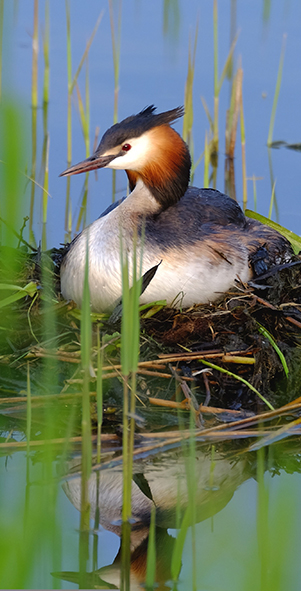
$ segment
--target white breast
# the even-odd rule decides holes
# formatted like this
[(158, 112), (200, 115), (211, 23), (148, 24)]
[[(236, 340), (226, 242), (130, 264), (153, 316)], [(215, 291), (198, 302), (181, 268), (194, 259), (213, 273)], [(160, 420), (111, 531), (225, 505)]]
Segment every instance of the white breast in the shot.
[[(193, 255), (182, 250), (170, 253), (164, 252), (155, 249), (144, 254), (142, 272), (144, 273), (152, 267), (162, 261), (154, 277), (141, 297), (141, 303), (148, 303), (153, 301), (165, 299), (168, 304), (178, 307), (187, 307), (197, 303), (205, 303), (213, 301), (232, 287), (238, 277), (243, 281), (249, 281), (251, 274), (247, 262), (247, 255), (242, 258), (237, 257), (231, 266), (225, 261), (221, 260), (218, 266), (207, 257), (198, 256), (197, 252)], [(81, 234), (74, 246), (69, 252), (61, 271), (61, 288), (63, 296), (67, 299), (72, 299), (81, 307), (85, 268), (87, 238), (89, 242), (89, 284), (92, 309), (99, 312), (113, 309), (122, 294), (120, 251), (120, 238), (117, 228), (113, 228), (108, 232), (109, 227), (104, 217), (95, 222)], [(129, 241), (123, 243), (127, 250), (130, 263), (133, 256), (133, 248)], [(137, 258), (139, 262), (140, 249)]]
[(81, 307), (85, 272), (87, 243), (88, 243), (89, 271), (89, 285), (92, 309), (96, 311), (104, 311), (111, 308), (116, 300), (121, 296), (120, 249), (120, 240), (118, 231), (108, 223), (110, 214), (97, 220), (84, 230), (71, 247), (65, 258), (61, 268), (61, 290), (65, 299), (73, 299), (79, 307)]
[[(147, 303), (158, 300), (166, 300), (167, 304), (179, 307), (187, 307), (197, 303), (205, 303), (213, 301), (232, 287), (238, 277), (244, 282), (250, 280), (251, 274), (248, 263), (248, 251), (241, 241), (225, 228), (220, 249), (225, 256), (219, 256), (216, 252), (211, 236), (186, 246), (168, 248), (169, 245), (159, 246), (153, 236), (145, 236), (142, 271), (144, 273), (162, 261), (154, 277), (141, 297), (141, 303)], [(73, 300), (81, 307), (85, 270), (87, 241), (89, 245), (89, 284), (92, 310), (100, 312), (112, 310), (122, 295), (120, 251), (120, 233), (122, 228), (123, 249), (127, 251), (130, 268), (133, 258), (133, 242), (132, 237), (137, 213), (141, 212), (155, 213), (157, 205), (154, 199), (145, 187), (139, 185), (122, 204), (105, 216), (95, 221), (80, 234), (72, 244), (62, 264), (61, 271), (61, 290), (64, 298)], [(138, 243), (137, 254), (138, 262), (141, 254), (141, 248)]]

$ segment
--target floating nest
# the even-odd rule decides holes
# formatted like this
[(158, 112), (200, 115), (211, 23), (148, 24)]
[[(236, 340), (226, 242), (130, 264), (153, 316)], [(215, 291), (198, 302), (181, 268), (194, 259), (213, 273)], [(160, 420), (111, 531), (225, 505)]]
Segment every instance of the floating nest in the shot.
[[(189, 397), (195, 386), (200, 395), (197, 399), (215, 406), (234, 410), (251, 409), (256, 412), (261, 411), (265, 405), (251, 388), (250, 384), (276, 407), (300, 395), (301, 371), (301, 256), (295, 256), (292, 262), (274, 267), (247, 284), (237, 283), (237, 289), (224, 295), (217, 303), (197, 306), (184, 310), (164, 307), (148, 318), (141, 315), (141, 327), (143, 338), (141, 344), (141, 359), (160, 361), (164, 373), (168, 371), (178, 382), (185, 396)], [(57, 289), (59, 289), (59, 267), (65, 248), (51, 251), (51, 255), (54, 265)], [(103, 332), (114, 333), (120, 329), (120, 318), (115, 322), (103, 322)], [(156, 379), (152, 387), (148, 387), (148, 391), (156, 395)], [(209, 367), (205, 363), (215, 365), (220, 369)], [(149, 310), (144, 316), (150, 316)]]

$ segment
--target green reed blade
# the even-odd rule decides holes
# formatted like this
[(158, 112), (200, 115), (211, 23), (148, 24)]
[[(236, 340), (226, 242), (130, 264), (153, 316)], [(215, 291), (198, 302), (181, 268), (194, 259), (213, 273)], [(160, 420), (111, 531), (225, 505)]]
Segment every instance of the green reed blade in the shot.
[(12, 304), (21, 299), (27, 296), (33, 297), (37, 292), (37, 285), (33, 282), (29, 282), (24, 288), (14, 285), (0, 284), (0, 290), (12, 290), (17, 292), (9, 296), (8, 296), (0, 301), (0, 309)]
[[(67, 163), (69, 167), (71, 165), (72, 157), (72, 112), (71, 108), (72, 82), (72, 63), (71, 40), (70, 13), (70, 8), (69, 1), (65, 0), (66, 20), (66, 31), (67, 53), (67, 74), (68, 92), (67, 115)], [(65, 217), (65, 228), (66, 226), (66, 219)], [(68, 176), (67, 182), (69, 178)]]
[(256, 214), (257, 204), (257, 194), (256, 179), (255, 175), (252, 176), (253, 190), (253, 195), (254, 207), (254, 211)]
[(301, 249), (301, 237), (277, 223), (262, 215), (256, 212), (252, 211), (248, 209), (244, 212), (246, 216), (257, 220), (264, 224), (265, 224), (274, 229), (284, 236), (284, 237), (288, 239), (297, 255)]
[(226, 77), (233, 58), (233, 54), (237, 43), (238, 37), (238, 35), (236, 35), (232, 43), (226, 59), (226, 61), (223, 68), (222, 73), (219, 79), (219, 85), (218, 83), (219, 91), (217, 92), (220, 92), (221, 88)]
[[(61, 568), (62, 546), (60, 524), (57, 518), (57, 505), (59, 485), (53, 473), (53, 463), (57, 458), (57, 451), (54, 446), (48, 445), (44, 451), (44, 468), (46, 479), (46, 489), (44, 492), (44, 501), (47, 506), (47, 512), (44, 518), (46, 537), (49, 548), (49, 559), (51, 560), (53, 569)], [(42, 329), (43, 346), (50, 355), (57, 350), (58, 345), (57, 318), (56, 308), (53, 301), (54, 285), (54, 278), (52, 268), (52, 260), (47, 256), (41, 255), (43, 297), (41, 303), (43, 324)], [(59, 364), (56, 356), (53, 358), (46, 356), (43, 360), (40, 372), (40, 381), (51, 391), (59, 391), (58, 379), (59, 373)], [(55, 438), (57, 433), (57, 426), (60, 416), (61, 408), (58, 400), (51, 405), (45, 405), (44, 412), (44, 430), (46, 439), (51, 440)], [(61, 474), (68, 449), (68, 440), (66, 440), (65, 451), (60, 459), (60, 464)], [(68, 433), (68, 426), (66, 430)]]
[(267, 405), (270, 410), (274, 410), (274, 408), (268, 400), (249, 382), (240, 376), (221, 367), (211, 363), (202, 359), (203, 360), (201, 360), (203, 364), (222, 373), (224, 373), (240, 381), (246, 385)]
[(218, 77), (218, 15), (217, 0), (214, 0), (213, 5), (213, 18), (214, 56), (214, 106), (213, 129), (213, 151), (218, 153), (218, 141), (219, 143), (218, 134), (218, 111), (219, 97), (220, 87)]
[[(3, 157), (3, 161), (1, 164), (1, 181), (2, 185), (1, 202), (1, 237), (4, 245), (15, 248), (18, 241), (19, 233), (15, 231), (21, 229), (24, 214), (25, 202), (21, 197), (21, 193), (19, 168), (25, 168), (24, 159), (26, 152), (23, 142), (23, 126), (24, 114), (20, 112), (18, 108), (11, 99), (2, 102), (0, 114), (0, 124), (1, 134), (0, 139)], [(12, 273), (10, 283), (15, 280), (14, 274), (15, 264), (13, 256), (11, 262)]]
[(193, 116), (193, 88), (195, 68), (195, 61), (197, 44), (198, 34), (198, 21), (196, 25), (193, 52), (191, 52), (191, 39), (189, 39), (188, 69), (187, 74), (185, 86), (184, 107), (183, 132), (182, 132), (184, 141), (188, 144), (193, 159), (193, 142), (192, 138)]
[[(242, 165), (242, 170), (243, 192), (243, 209), (245, 210), (247, 206), (247, 182), (246, 159), (246, 151), (245, 144), (246, 146), (245, 123), (244, 119), (243, 100), (243, 94), (241, 88), (240, 107), (240, 121), (241, 143)], [(254, 203), (255, 201), (255, 192), (254, 194)], [(256, 187), (255, 190), (256, 192)]]
[(76, 84), (76, 88), (78, 103), (81, 127), (85, 143), (86, 153), (86, 157), (88, 157), (90, 153), (90, 149), (89, 126), (90, 117), (89, 106), (89, 93), (88, 70), (88, 64), (87, 62), (86, 77), (86, 108), (85, 108), (83, 101), (78, 84)]
[[(76, 84), (83, 65), (87, 58), (92, 43), (96, 33), (98, 29), (104, 13), (104, 11), (102, 11), (99, 16), (96, 22), (93, 30), (90, 37), (87, 42), (86, 47), (74, 76), (71, 84), (70, 91), (72, 93)], [(70, 46), (70, 52), (71, 50), (71, 44)]]
[(27, 389), (26, 418), (26, 432), (27, 450), (27, 454), (29, 457), (30, 447), (29, 449), (29, 444), (31, 440), (31, 429), (32, 417), (31, 396), (30, 375), (30, 369), (29, 360), (27, 363)]
[(97, 412), (97, 464), (100, 464), (101, 456), (101, 431), (103, 419), (103, 390), (102, 373), (103, 361), (104, 343), (100, 341), (100, 330), (98, 325), (97, 330), (97, 381), (96, 390)]
[(296, 428), (299, 428), (301, 423), (301, 417), (289, 422), (275, 431), (261, 438), (254, 444), (249, 447), (249, 451), (257, 451), (262, 448), (271, 445), (289, 437), (296, 435)]
[(83, 102), (78, 84), (76, 84), (77, 97), (78, 101), (79, 113), (80, 117), (81, 127), (84, 138), (86, 138), (87, 130), (87, 123), (84, 105)]
[(90, 511), (88, 481), (91, 473), (92, 461), (91, 427), (89, 386), (90, 382), (91, 355), (92, 333), (92, 328), (90, 314), (89, 266), (89, 245), (87, 237), (86, 246), (86, 254), (85, 273), (83, 291), (83, 298), (81, 320), (81, 357), (83, 373), (82, 419), (82, 449), (81, 500), (80, 535), (79, 555), (80, 577), (80, 586), (82, 586), (87, 570), (87, 566), (89, 555), (89, 527)]
[[(33, 29), (32, 52), (32, 76), (31, 95), (32, 117), (32, 153), (31, 172), (31, 176), (34, 180), (36, 176), (37, 141), (37, 118), (38, 96), (38, 55), (39, 51), (38, 34), (38, 7), (39, 5), (38, 0), (34, 0), (34, 24)], [(31, 187), (30, 214), (29, 225), (29, 237), (31, 242), (36, 245), (33, 229), (34, 204), (35, 200), (35, 184), (32, 182)]]
[[(67, 109), (67, 166), (71, 166), (72, 156), (72, 60), (71, 39), (70, 8), (69, 1), (65, 0), (66, 22), (67, 65), (67, 84), (68, 88)], [(67, 176), (65, 207), (65, 241), (71, 241), (72, 224), (70, 190), (71, 190), (71, 178)]]
[(285, 52), (286, 40), (286, 35), (284, 35), (283, 38), (282, 48), (281, 52), (276, 84), (275, 92), (273, 102), (270, 122), (267, 143), (268, 146), (271, 146), (273, 139), (273, 133), (275, 121), (276, 112), (278, 101), (281, 84)]
[[(86, 436), (89, 432), (90, 428), (90, 414), (89, 403), (87, 406), (87, 398), (89, 401), (89, 385), (90, 377), (91, 355), (92, 328), (90, 314), (90, 303), (89, 280), (89, 247), (87, 239), (86, 250), (86, 257), (85, 274), (83, 292), (83, 300), (81, 318), (81, 358), (84, 375), (84, 381), (85, 387), (83, 391), (83, 429)], [(90, 473), (89, 464), (87, 464), (88, 468), (88, 473)], [(87, 442), (84, 436), (83, 439)], [(89, 457), (91, 460), (91, 453)], [(84, 413), (88, 410), (87, 414)]]
[(38, 104), (38, 55), (39, 51), (38, 30), (38, 8), (39, 2), (38, 0), (34, 0), (34, 21), (33, 30), (32, 53), (32, 73), (31, 100), (32, 108), (37, 108)]
[(168, 35), (175, 40), (177, 40), (179, 35), (180, 27), (180, 15), (179, 0), (164, 0), (163, 7), (163, 34)]
[(213, 0), (213, 37), (214, 59), (214, 97), (218, 97), (220, 89), (218, 77), (218, 11), (217, 0)]
[(272, 193), (271, 194), (273, 198), (273, 204), (275, 211), (276, 221), (279, 222), (279, 211), (275, 188), (276, 184), (276, 181), (273, 170), (272, 156), (272, 152), (271, 148), (268, 147), (267, 151), (268, 153), (269, 172), (270, 174), (271, 191)]
[(86, 63), (86, 67), (85, 88), (85, 101), (86, 107), (85, 111), (86, 115), (86, 126), (85, 130), (86, 132), (84, 137), (85, 141), (86, 151), (87, 157), (89, 156), (90, 152), (90, 99), (89, 78), (88, 57), (87, 55)]
[(115, 28), (114, 15), (113, 4), (112, 0), (109, 0), (109, 11), (110, 15), (111, 35), (113, 56), (114, 78), (114, 104), (113, 119), (113, 123), (117, 123), (118, 119), (118, 105), (119, 83), (120, 60), (121, 40), (121, 33), (122, 11), (122, 0), (118, 1), (117, 31), (117, 35), (115, 35)]
[(207, 116), (210, 127), (211, 134), (214, 130), (214, 123), (212, 118), (210, 114), (208, 106), (204, 98), (205, 97), (201, 97), (201, 101), (203, 105), (206, 115)]
[(42, 218), (43, 224), (42, 245), (42, 249), (44, 252), (47, 248), (46, 228), (47, 218), (48, 197), (49, 181), (49, 135), (47, 134), (45, 138), (45, 161), (44, 165), (45, 167), (44, 172), (43, 195), (43, 209)]
[(208, 143), (208, 138), (207, 133), (206, 131), (205, 138), (204, 158), (204, 175), (203, 184), (204, 188), (210, 187), (209, 186), (209, 175), (210, 155), (210, 151)]
[(219, 97), (223, 82), (226, 76), (233, 57), (233, 55), (237, 40), (237, 35), (232, 43), (225, 63), (220, 78), (218, 74), (218, 11), (217, 0), (214, 0), (213, 5), (213, 32), (214, 54), (214, 107), (213, 128), (212, 153), (218, 153), (219, 141)]
[(268, 330), (257, 321), (256, 321), (260, 333), (266, 338), (267, 338), (270, 343), (279, 357), (279, 358), (281, 362), (285, 373), (287, 378), (289, 372), (286, 360), (283, 354), (273, 337)]
[(178, 533), (175, 543), (172, 556), (171, 565), (171, 574), (172, 580), (176, 582), (178, 580), (182, 565), (182, 557), (183, 553), (184, 545), (186, 539), (188, 528), (191, 522), (191, 508), (189, 504), (186, 509), (182, 520), (181, 527)]
[[(109, 0), (109, 8), (110, 20), (111, 34), (112, 46), (113, 58), (114, 80), (114, 97), (113, 120), (113, 124), (117, 123), (118, 119), (118, 108), (119, 86), (120, 61), (121, 39), (122, 6), (122, 0), (118, 0), (117, 32), (117, 36), (115, 33), (115, 24), (113, 4), (112, 0)], [(116, 170), (112, 170), (112, 203), (114, 203), (116, 196)]]
[(259, 450), (257, 457), (257, 481), (258, 485), (257, 492), (257, 527), (258, 545), (260, 565), (260, 577), (261, 589), (267, 591), (271, 588), (268, 583), (269, 547), (270, 541), (268, 512), (269, 514), (269, 492), (264, 480), (265, 462), (264, 454), (262, 450)]
[(47, 250), (47, 238), (46, 231), (49, 181), (49, 142), (48, 119), (49, 92), (50, 80), (49, 52), (50, 38), (49, 0), (47, 0), (45, 4), (45, 30), (43, 36), (43, 47), (44, 67), (43, 90), (43, 126), (44, 136), (42, 156), (42, 170), (44, 170), (43, 192), (42, 197), (42, 250)]
[(190, 509), (191, 523), (190, 525), (191, 529), (192, 557), (192, 591), (197, 591), (196, 572), (196, 556), (197, 552), (196, 547), (196, 504), (196, 494), (198, 482), (198, 479), (196, 471), (196, 442), (194, 434), (195, 426), (195, 413), (192, 403), (190, 406), (190, 416), (189, 427), (191, 435), (188, 441), (189, 445), (189, 452), (185, 462), (186, 472), (186, 477), (188, 497), (188, 501)]
[(233, 121), (235, 109), (235, 105), (237, 82), (237, 71), (234, 77), (233, 76), (231, 91), (230, 106), (227, 112), (226, 126), (225, 137), (226, 141), (225, 142), (226, 147), (225, 149), (227, 157), (233, 157), (233, 147), (232, 150), (232, 155), (230, 150), (231, 138), (231, 134), (233, 126)]
[(272, 191), (271, 196), (269, 208), (268, 218), (271, 220), (273, 208), (275, 200), (275, 192), (276, 180), (275, 180), (272, 187)]
[(267, 24), (270, 18), (271, 10), (271, 0), (264, 0), (263, 3), (263, 12), (262, 17), (265, 24)]
[(230, 108), (228, 113), (228, 117), (226, 133), (226, 153), (229, 158), (234, 159), (236, 139), (237, 127), (241, 104), (242, 86), (242, 82), (243, 72), (241, 67), (238, 68), (234, 77), (232, 87)]
[(156, 545), (155, 538), (156, 524), (155, 526), (156, 511), (155, 506), (152, 506), (149, 532), (148, 541), (146, 572), (145, 587), (148, 591), (154, 589), (155, 584), (156, 570)]
[[(86, 47), (74, 76), (72, 77), (72, 63), (71, 40), (70, 13), (70, 6), (68, 0), (65, 0), (67, 32), (67, 63), (68, 85), (67, 121), (67, 165), (70, 166), (72, 159), (72, 96), (74, 88), (77, 86), (77, 81), (83, 65), (87, 59), (91, 45), (103, 16), (103, 10), (99, 15), (91, 35), (87, 42)], [(85, 140), (86, 154), (88, 157), (90, 148), (89, 137), (90, 107), (88, 77), (88, 67), (86, 73), (86, 113), (84, 109), (82, 101), (79, 104), (83, 135)], [(72, 223), (71, 210), (70, 191), (71, 179), (67, 176), (65, 215), (65, 225), (66, 239), (71, 240)]]
[(49, 6), (49, 0), (46, 0), (45, 7), (45, 29), (43, 37), (43, 45), (44, 67), (43, 92), (43, 104), (48, 104), (49, 102), (50, 73), (49, 51), (50, 41), (50, 29)]
[(3, 46), (3, 29), (4, 9), (4, 0), (0, 0), (0, 100), (1, 102), (2, 94), (2, 66)]
[[(120, 235), (120, 244), (122, 275), (122, 313), (121, 336), (121, 360), (124, 388), (123, 415), (123, 497), (122, 518), (124, 522), (128, 521), (131, 515), (131, 495), (133, 463), (134, 430), (135, 424), (134, 418), (135, 412), (136, 382), (136, 374), (139, 357), (140, 332), (139, 301), (142, 280), (141, 277), (141, 259), (139, 262), (139, 273), (137, 277), (137, 235), (133, 239), (132, 261), (129, 262), (128, 253), (123, 244), (122, 235), (122, 229)], [(130, 422), (129, 419), (129, 403), (130, 405)], [(131, 381), (129, 381), (129, 374), (131, 374)], [(129, 402), (129, 389), (131, 393)]]

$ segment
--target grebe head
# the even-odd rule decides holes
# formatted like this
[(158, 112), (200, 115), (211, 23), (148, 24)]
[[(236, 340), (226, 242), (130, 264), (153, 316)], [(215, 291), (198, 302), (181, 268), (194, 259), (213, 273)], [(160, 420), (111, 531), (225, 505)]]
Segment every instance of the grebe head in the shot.
[(101, 168), (123, 169), (127, 172), (131, 190), (133, 190), (139, 178), (144, 182), (163, 210), (176, 202), (185, 194), (189, 182), (191, 162), (188, 147), (178, 133), (169, 125), (184, 114), (183, 108), (179, 107), (163, 113), (155, 114), (155, 106), (149, 106), (136, 115), (128, 117), (121, 122), (114, 125), (105, 132), (94, 154), (87, 159), (71, 167), (62, 173), (61, 176), (73, 175)]

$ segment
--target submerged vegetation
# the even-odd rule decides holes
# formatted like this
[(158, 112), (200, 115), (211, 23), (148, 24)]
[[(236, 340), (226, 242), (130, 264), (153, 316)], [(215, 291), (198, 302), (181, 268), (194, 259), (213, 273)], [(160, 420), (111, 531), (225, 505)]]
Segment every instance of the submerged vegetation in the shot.
[[(298, 440), (300, 433), (301, 260), (298, 254), (301, 249), (301, 237), (248, 209), (245, 214), (275, 226), (290, 240), (296, 254), (294, 262), (276, 267), (249, 285), (240, 284), (216, 304), (181, 310), (167, 308), (162, 301), (139, 307), (141, 284), (140, 260), (134, 261), (136, 275), (132, 289), (128, 278), (128, 260), (122, 252), (123, 303), (112, 315), (90, 313), (87, 273), (82, 311), (62, 299), (59, 290), (59, 265), (65, 249), (48, 248), (47, 217), (49, 190), (49, 106), (51, 65), (49, 58), (51, 4), (45, 1), (43, 99), (39, 93), (39, 0), (33, 2), (31, 164), (25, 163), (26, 133), (22, 126), (24, 110), (4, 94), (1, 103), (1, 154), (0, 343), (1, 431), (0, 450), (8, 465), (13, 460), (18, 472), (7, 501), (4, 484), (0, 490), (2, 507), (10, 506), (0, 517), (2, 530), (0, 583), (3, 588), (26, 588), (36, 581), (46, 589), (52, 579), (54, 589), (66, 580), (82, 588), (118, 588), (127, 589), (143, 583), (147, 589), (164, 588), (167, 580), (174, 589), (180, 588), (182, 564), (190, 569), (190, 588), (198, 589), (200, 547), (204, 545), (196, 525), (211, 519), (226, 506), (237, 488), (253, 476), (257, 478), (257, 531), (252, 531), (244, 559), (245, 577), (243, 589), (286, 589), (277, 573), (287, 559), (290, 534), (297, 535), (294, 526), (295, 492), (282, 488), (273, 499), (269, 495), (270, 480), (264, 474), (300, 472)], [(234, 64), (235, 35), (219, 78), (218, 65), (218, 4), (213, 2), (214, 76), (213, 116), (203, 99), (209, 128), (204, 135), (204, 151), (198, 159), (194, 154), (193, 175), (204, 159), (204, 185), (216, 185), (221, 143), (218, 102), (225, 78), (232, 71), (228, 114), (226, 118), (225, 185), (231, 197), (236, 198), (234, 160), (238, 125), (240, 129), (241, 170), (244, 208), (247, 204), (246, 139), (243, 102), (243, 66)], [(71, 4), (66, 0), (67, 46), (67, 166), (72, 161), (72, 103), (76, 100), (87, 157), (90, 152), (90, 99), (88, 57), (104, 13), (100, 13), (74, 75), (73, 71)], [(67, 571), (64, 561), (64, 539), (61, 521), (61, 481), (65, 495), (80, 512), (77, 571)], [(193, 96), (199, 23), (189, 48), (183, 133), (192, 151), (195, 122)], [(114, 122), (117, 117), (121, 40), (121, 4), (109, 1), (114, 73)], [(100, 526), (122, 537), (121, 550), (111, 567), (97, 567), (101, 551)], [(89, 184), (86, 176), (78, 216), (75, 222), (76, 233), (86, 225)], [(71, 184), (67, 178), (65, 212), (65, 243), (72, 238)], [(34, 223), (37, 190), (42, 192), (42, 224), (41, 241), (35, 236)], [(271, 147), (283, 65), (282, 51), (268, 141)], [(213, 568), (219, 550), (216, 546), (202, 567), (205, 589), (209, 568)], [(43, 136), (40, 165), (37, 118), (40, 100), (43, 108)], [(177, 19), (174, 3), (164, 2), (164, 24), (170, 11)], [(0, 43), (4, 24), (4, 0), (0, 1)], [(24, 201), (22, 183), (29, 183), (30, 199)], [(273, 180), (270, 213), (277, 207)], [(116, 177), (112, 177), (113, 201), (116, 193)], [(81, 93), (81, 71), (85, 70), (84, 89)], [(284, 541), (275, 549), (275, 537)], [(254, 588), (253, 571), (259, 572)], [(189, 543), (189, 559), (183, 554)], [(3, 462), (2, 481), (7, 479)], [(0, 63), (0, 94), (2, 66), (2, 53)], [(177, 530), (175, 537), (170, 533), (170, 527)], [(277, 521), (269, 517), (277, 511)], [(17, 554), (17, 566), (11, 567)]]

